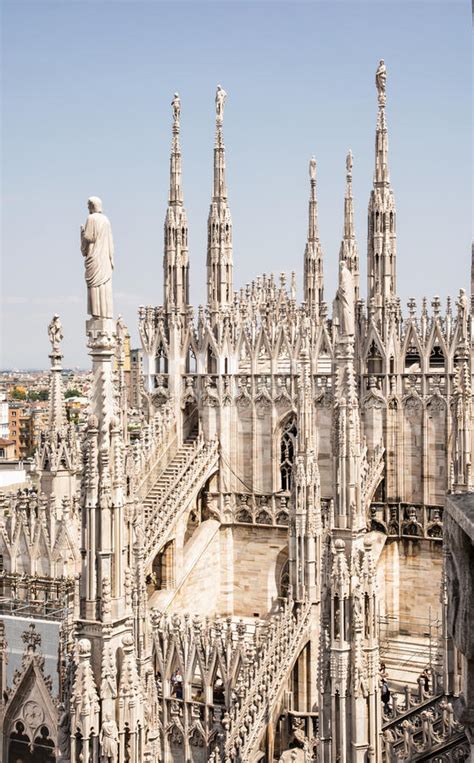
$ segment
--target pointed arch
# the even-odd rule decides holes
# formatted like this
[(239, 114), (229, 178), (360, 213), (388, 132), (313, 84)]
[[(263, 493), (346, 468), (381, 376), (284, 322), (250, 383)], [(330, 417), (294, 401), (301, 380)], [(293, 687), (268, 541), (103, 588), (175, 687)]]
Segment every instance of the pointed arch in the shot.
[(292, 476), (296, 452), (297, 430), (297, 422), (296, 415), (291, 411), (283, 420), (280, 425), (280, 446), (279, 450), (280, 458), (279, 466), (280, 476), (280, 485), (279, 489), (284, 492), (291, 492)]

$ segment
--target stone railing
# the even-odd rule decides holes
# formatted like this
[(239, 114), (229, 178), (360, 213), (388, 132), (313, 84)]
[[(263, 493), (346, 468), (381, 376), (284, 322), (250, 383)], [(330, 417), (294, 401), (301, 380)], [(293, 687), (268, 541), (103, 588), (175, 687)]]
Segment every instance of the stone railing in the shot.
[[(402, 763), (402, 761), (430, 761), (434, 759), (438, 760), (438, 754), (444, 761), (457, 760), (468, 760), (461, 754), (463, 748), (469, 749), (463, 728), (455, 719), (452, 705), (448, 697), (441, 695), (426, 701), (422, 702), (415, 708), (407, 709), (407, 705), (400, 707), (392, 703), (394, 717), (390, 720), (384, 715), (383, 742), (384, 763)], [(410, 703), (410, 697), (406, 697), (406, 703)]]
[(184, 462), (167, 489), (157, 500), (151, 508), (149, 519), (145, 525), (145, 563), (149, 564), (154, 555), (165, 540), (172, 527), (177, 516), (188, 506), (190, 502), (209, 477), (212, 470), (218, 463), (219, 451), (217, 438), (206, 443), (201, 434), (195, 441), (187, 453)]
[(400, 503), (392, 504), (378, 503), (374, 502), (370, 506), (370, 517), (371, 529), (380, 531), (390, 536), (417, 539), (424, 539), (442, 541), (443, 533), (443, 508), (439, 506)]
[[(289, 523), (289, 513), (290, 493), (272, 494), (237, 493), (228, 493), (223, 495), (223, 505), (225, 521), (231, 521), (238, 524), (250, 524), (260, 526), (275, 526), (286, 527)], [(208, 505), (215, 507), (216, 511), (219, 504), (219, 493), (207, 493)], [(221, 453), (221, 457), (224, 464), (229, 461)]]
[(161, 411), (156, 413), (151, 424), (144, 424), (140, 433), (139, 438), (128, 446), (126, 456), (127, 494), (143, 499), (152, 487), (159, 473), (173, 456), (178, 446), (175, 419), (169, 407), (165, 406)]
[(364, 453), (361, 480), (361, 499), (362, 505), (366, 510), (383, 475), (385, 464), (384, 456), (386, 450), (381, 442), (375, 448), (372, 454), (368, 458)]
[(224, 746), (220, 759), (227, 761), (249, 761), (265, 730), (269, 715), (288, 677), (292, 665), (307, 638), (311, 607), (306, 603), (294, 612), (292, 602), (288, 602), (280, 613), (271, 618), (267, 627), (267, 631), (253, 660), (246, 665), (241, 672), (235, 690), (236, 699), (229, 712), (225, 714), (222, 723), (225, 731)]

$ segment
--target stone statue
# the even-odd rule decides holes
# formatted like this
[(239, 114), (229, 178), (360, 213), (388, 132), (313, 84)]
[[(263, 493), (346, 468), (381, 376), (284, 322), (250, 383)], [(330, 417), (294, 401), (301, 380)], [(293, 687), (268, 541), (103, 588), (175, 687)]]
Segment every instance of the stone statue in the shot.
[(218, 121), (222, 122), (223, 119), (224, 105), (227, 94), (225, 90), (219, 85), (217, 87), (215, 102), (216, 108), (216, 117)]
[(464, 288), (460, 288), (459, 295), (457, 302), (459, 324), (461, 329), (462, 336), (465, 337), (467, 332), (468, 303), (468, 299)]
[(68, 711), (63, 702), (58, 707), (60, 715), (58, 722), (58, 740), (57, 744), (60, 754), (59, 760), (65, 762), (69, 760), (70, 754), (70, 717)]
[(175, 124), (179, 123), (180, 117), (181, 104), (179, 94), (175, 93), (173, 97), (173, 99), (171, 103), (173, 110), (173, 119)]
[(107, 712), (100, 731), (99, 741), (100, 740), (102, 759), (103, 763), (117, 763), (118, 757), (118, 730), (117, 725), (110, 712)]
[(85, 226), (81, 226), (81, 251), (85, 259), (85, 276), (88, 289), (88, 313), (94, 318), (113, 318), (112, 287), (111, 279), (114, 266), (113, 256), (114, 252), (111, 226), (109, 220), (102, 212), (102, 200), (97, 197), (89, 197), (88, 202), (89, 214)]
[(339, 285), (337, 295), (338, 312), (340, 333), (346, 336), (354, 336), (355, 330), (354, 303), (355, 297), (353, 276), (345, 261), (340, 261)]
[(381, 59), (378, 66), (375, 77), (379, 103), (382, 104), (385, 102), (385, 95), (387, 74), (386, 67), (383, 59)]
[(347, 174), (352, 174), (353, 162), (353, 157), (352, 152), (350, 149), (349, 151), (346, 158), (346, 168)]
[(48, 327), (48, 334), (52, 347), (52, 352), (54, 353), (59, 351), (60, 347), (60, 342), (62, 341), (63, 337), (62, 325), (58, 315), (59, 314), (55, 314), (51, 322)]
[(309, 163), (309, 172), (310, 180), (314, 182), (316, 181), (316, 167), (317, 167), (315, 158), (316, 157), (312, 156)]

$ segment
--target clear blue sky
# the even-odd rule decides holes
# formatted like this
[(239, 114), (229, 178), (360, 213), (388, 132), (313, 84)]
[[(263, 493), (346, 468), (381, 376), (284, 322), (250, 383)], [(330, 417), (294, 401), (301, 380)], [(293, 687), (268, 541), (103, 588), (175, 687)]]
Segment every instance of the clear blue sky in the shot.
[(167, 199), (172, 93), (180, 92), (185, 201), (190, 227), (191, 296), (195, 306), (204, 300), (207, 217), (211, 191), (215, 86), (220, 82), (228, 93), (224, 129), (227, 154), (229, 196), (233, 218), (235, 288), (264, 272), (297, 270), (299, 294), (307, 223), (308, 159), (314, 153), (318, 162), (319, 225), (325, 259), (327, 301), (333, 301), (342, 221), (346, 151), (353, 149), (356, 222), (365, 294), (366, 214), (373, 173), (376, 106), (374, 75), (380, 57), (386, 59), (391, 176), (398, 210), (398, 292), (402, 298), (454, 294), (469, 283), (471, 228), (471, 14), (469, 1), (373, 2), (153, 2), (3, 1), (2, 107), (3, 111), (2, 340), (0, 367), (47, 367), (49, 347), (46, 329), (53, 312), (60, 313), (65, 331), (64, 365), (89, 366), (84, 337), (85, 291), (78, 227), (85, 221), (87, 196), (100, 195), (112, 224), (116, 248), (115, 303), (131, 330), (133, 344), (137, 344), (137, 305), (162, 303), (162, 238)]

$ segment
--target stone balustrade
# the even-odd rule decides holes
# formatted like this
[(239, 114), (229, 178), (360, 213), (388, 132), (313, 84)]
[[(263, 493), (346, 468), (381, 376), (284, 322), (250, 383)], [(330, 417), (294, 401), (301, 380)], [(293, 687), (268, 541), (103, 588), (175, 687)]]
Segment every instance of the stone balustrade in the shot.
[(363, 454), (361, 480), (361, 503), (363, 508), (367, 509), (369, 504), (380, 481), (383, 476), (385, 467), (385, 448), (381, 442), (375, 448), (373, 452), (368, 457), (365, 448)]
[(439, 506), (429, 506), (417, 504), (398, 503), (394, 504), (374, 503), (370, 504), (370, 526), (372, 530), (382, 532), (390, 537), (417, 539), (424, 539), (441, 542), (443, 537), (443, 508)]
[(255, 654), (254, 659), (246, 665), (240, 673), (235, 689), (236, 700), (228, 713), (224, 715), (222, 723), (225, 731), (224, 748), (221, 753), (221, 759), (228, 761), (245, 761), (250, 760), (265, 731), (269, 716), (291, 671), (292, 664), (297, 657), (307, 636), (311, 606), (305, 602), (300, 609), (294, 610), (292, 602), (287, 602), (282, 610), (269, 621), (266, 634)]
[(144, 424), (142, 428), (138, 439), (128, 446), (126, 456), (127, 493), (143, 499), (147, 494), (156, 480), (159, 471), (163, 469), (167, 461), (171, 459), (178, 446), (175, 420), (171, 410), (168, 406), (164, 406), (154, 417), (151, 424)]
[[(384, 719), (385, 723), (383, 731), (383, 753), (385, 763), (402, 763), (402, 761), (429, 761), (433, 760), (452, 761), (468, 760), (469, 746), (462, 727), (455, 719), (452, 705), (448, 697), (441, 695), (427, 700), (420, 682), (420, 692), (410, 693), (408, 689), (404, 700), (399, 706), (396, 694), (392, 699), (392, 715), (389, 719), (385, 714)], [(411, 702), (416, 702), (416, 707), (410, 707)]]
[(192, 447), (186, 454), (185, 460), (164, 493), (160, 495), (151, 508), (148, 519), (145, 525), (145, 562), (147, 566), (166, 539), (173, 527), (176, 519), (186, 508), (208, 479), (213, 469), (217, 466), (219, 454), (218, 442), (215, 438), (207, 444), (201, 434), (194, 442)]

